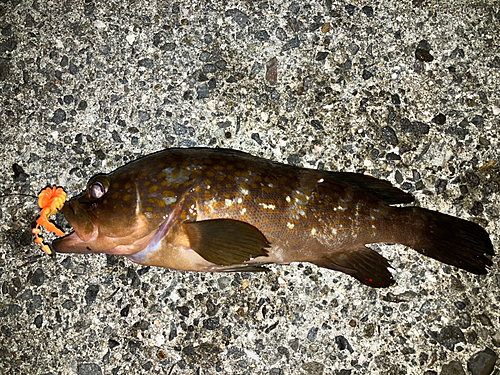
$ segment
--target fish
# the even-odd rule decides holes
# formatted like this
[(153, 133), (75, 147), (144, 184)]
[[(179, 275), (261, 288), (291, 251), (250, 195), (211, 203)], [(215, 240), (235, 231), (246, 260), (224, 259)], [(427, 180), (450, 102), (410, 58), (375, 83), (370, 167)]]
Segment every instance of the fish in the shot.
[(57, 253), (93, 254), (98, 253), (122, 255), (138, 264), (187, 271), (210, 272), (257, 272), (269, 270), (265, 265), (304, 262), (344, 273), (371, 287), (387, 287), (395, 283), (388, 260), (366, 244), (395, 243), (407, 246), (426, 256), (475, 274), (485, 274), (493, 264), (494, 249), (488, 233), (478, 224), (424, 208), (407, 205), (415, 200), (412, 195), (393, 186), (390, 182), (362, 174), (309, 169), (279, 163), (236, 150), (217, 148), (170, 148), (137, 159), (108, 174), (98, 174), (90, 179), (85, 190), (65, 203), (61, 211), (74, 232), (53, 241), (52, 246)]

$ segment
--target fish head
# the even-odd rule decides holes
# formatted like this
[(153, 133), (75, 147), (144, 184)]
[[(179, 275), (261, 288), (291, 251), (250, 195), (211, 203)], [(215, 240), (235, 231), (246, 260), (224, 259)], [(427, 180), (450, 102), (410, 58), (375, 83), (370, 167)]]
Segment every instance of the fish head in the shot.
[(113, 173), (109, 175), (99, 174), (90, 179), (85, 190), (79, 195), (66, 202), (61, 210), (67, 221), (73, 228), (73, 233), (54, 241), (52, 245), (56, 252), (65, 253), (101, 253), (129, 255), (141, 251), (149, 242), (154, 233), (150, 218), (142, 210), (141, 194), (137, 180), (126, 174), (117, 176)]

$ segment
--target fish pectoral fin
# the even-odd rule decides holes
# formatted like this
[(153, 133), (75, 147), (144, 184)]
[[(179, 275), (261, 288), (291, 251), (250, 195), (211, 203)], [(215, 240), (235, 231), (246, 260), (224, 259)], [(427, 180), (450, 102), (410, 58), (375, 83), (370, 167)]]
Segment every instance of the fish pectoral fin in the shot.
[(364, 284), (373, 287), (387, 287), (393, 284), (394, 280), (388, 268), (390, 266), (388, 261), (375, 251), (364, 246), (358, 249), (332, 253), (313, 263), (319, 266), (343, 272), (355, 278)]
[(182, 224), (189, 239), (191, 249), (208, 261), (218, 265), (227, 265), (240, 264), (244, 262), (260, 256), (267, 256), (267, 252), (264, 248), (269, 247), (269, 243), (263, 234), (255, 227), (245, 222), (229, 219), (215, 219), (210, 220), (191, 222), (186, 222)]

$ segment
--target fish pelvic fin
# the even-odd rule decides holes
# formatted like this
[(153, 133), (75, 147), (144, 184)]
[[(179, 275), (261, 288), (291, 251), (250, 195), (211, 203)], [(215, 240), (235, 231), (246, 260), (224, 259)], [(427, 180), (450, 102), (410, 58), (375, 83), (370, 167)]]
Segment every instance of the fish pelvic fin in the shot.
[(394, 284), (394, 280), (388, 268), (390, 267), (388, 260), (383, 257), (375, 251), (364, 246), (359, 248), (342, 252), (337, 252), (329, 254), (313, 263), (321, 267), (327, 268), (345, 273), (355, 278), (365, 285), (376, 288), (387, 287)]
[(492, 266), (493, 262), (487, 256), (495, 256), (492, 243), (487, 233), (482, 227), (475, 223), (437, 212), (417, 207), (397, 208), (399, 212), (400, 223), (394, 222), (394, 242), (406, 245), (414, 249), (420, 253), (444, 263), (457, 267), (475, 274), (487, 274), (487, 268)]

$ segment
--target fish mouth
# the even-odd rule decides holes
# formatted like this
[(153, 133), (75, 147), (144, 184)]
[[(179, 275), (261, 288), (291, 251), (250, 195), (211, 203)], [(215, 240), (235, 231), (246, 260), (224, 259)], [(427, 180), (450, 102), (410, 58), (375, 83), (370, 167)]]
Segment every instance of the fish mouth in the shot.
[(78, 253), (87, 254), (93, 252), (90, 246), (94, 243), (98, 236), (98, 229), (84, 208), (74, 199), (65, 203), (61, 210), (61, 212), (67, 221), (73, 228), (73, 232), (61, 238), (56, 239), (52, 242), (52, 246), (55, 252), (60, 253)]

